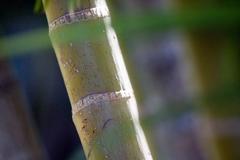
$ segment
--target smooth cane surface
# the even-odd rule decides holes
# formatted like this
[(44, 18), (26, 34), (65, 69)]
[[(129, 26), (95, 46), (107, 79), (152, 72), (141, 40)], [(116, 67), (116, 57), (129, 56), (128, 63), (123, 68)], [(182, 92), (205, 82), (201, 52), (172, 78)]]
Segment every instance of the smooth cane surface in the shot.
[[(73, 4), (66, 0), (51, 0), (43, 2), (49, 23), (50, 35), (57, 57), (61, 69), (72, 106), (73, 114), (73, 120), (80, 136), (87, 159), (99, 160), (104, 159), (123, 160), (151, 160), (152, 158), (148, 145), (139, 121), (137, 106), (133, 91), (123, 59), (115, 32), (111, 25), (111, 21), (105, 0), (78, 0)], [(79, 28), (89, 28), (89, 33), (99, 33), (94, 39), (86, 37), (84, 42), (70, 39), (65, 40), (72, 26)], [(77, 37), (82, 35), (76, 32)]]

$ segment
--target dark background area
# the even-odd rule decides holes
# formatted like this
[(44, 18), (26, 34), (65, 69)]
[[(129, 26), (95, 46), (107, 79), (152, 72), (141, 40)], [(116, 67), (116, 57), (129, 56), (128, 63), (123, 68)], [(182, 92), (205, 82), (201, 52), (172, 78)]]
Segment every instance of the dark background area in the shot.
[[(56, 160), (65, 160), (70, 157), (77, 148), (80, 147), (80, 141), (72, 121), (71, 114), (71, 108), (61, 74), (55, 56), (54, 52), (50, 47), (50, 49), (37, 52), (22, 56), (17, 56), (9, 59), (15, 72), (16, 76), (20, 83), (23, 91), (29, 104), (29, 108), (36, 126), (41, 141), (46, 150), (49, 159)], [(0, 30), (1, 36), (9, 36), (18, 33), (30, 31), (39, 28), (47, 28), (47, 22), (43, 11), (37, 12), (39, 13), (34, 12), (34, 8), (35, 0), (14, 0), (12, 1), (5, 1), (0, 4), (0, 15), (1, 19)]]

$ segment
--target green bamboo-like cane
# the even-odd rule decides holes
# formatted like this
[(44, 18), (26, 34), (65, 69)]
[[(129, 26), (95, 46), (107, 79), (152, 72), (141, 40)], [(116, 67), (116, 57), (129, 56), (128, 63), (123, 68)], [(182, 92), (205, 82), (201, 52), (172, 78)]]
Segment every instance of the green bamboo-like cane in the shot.
[[(78, 0), (71, 3), (66, 0), (49, 0), (48, 2), (44, 1), (44, 6), (50, 28), (50, 35), (53, 46), (55, 50), (72, 106), (73, 114), (73, 119), (82, 143), (87, 159), (100, 160), (104, 159), (121, 160), (140, 160), (144, 159), (151, 160), (152, 158), (143, 132), (139, 122), (138, 116), (137, 105), (124, 63), (115, 33), (111, 25), (111, 20), (108, 15), (108, 10), (105, 0)], [(86, 30), (84, 40), (74, 40), (65, 38), (71, 36), (71, 30), (75, 28)], [(81, 37), (81, 35), (76, 31), (73, 35)], [(80, 17), (74, 19), (78, 12)], [(63, 17), (62, 23), (59, 17)]]

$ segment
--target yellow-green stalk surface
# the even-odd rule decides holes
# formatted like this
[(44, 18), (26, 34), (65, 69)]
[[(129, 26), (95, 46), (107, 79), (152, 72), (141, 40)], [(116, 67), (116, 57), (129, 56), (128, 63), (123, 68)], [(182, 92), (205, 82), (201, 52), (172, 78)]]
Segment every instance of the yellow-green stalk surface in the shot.
[[(66, 0), (50, 0), (44, 2), (44, 5), (49, 25), (50, 35), (57, 57), (64, 79), (71, 102), (73, 114), (73, 119), (83, 145), (87, 159), (99, 160), (103, 159), (122, 160), (151, 160), (152, 158), (143, 132), (139, 122), (137, 106), (133, 91), (129, 79), (116, 36), (111, 24), (111, 20), (109, 16), (109, 12), (105, 0), (79, 0), (70, 2)], [(86, 34), (82, 35), (77, 32), (77, 29), (86, 29)]]

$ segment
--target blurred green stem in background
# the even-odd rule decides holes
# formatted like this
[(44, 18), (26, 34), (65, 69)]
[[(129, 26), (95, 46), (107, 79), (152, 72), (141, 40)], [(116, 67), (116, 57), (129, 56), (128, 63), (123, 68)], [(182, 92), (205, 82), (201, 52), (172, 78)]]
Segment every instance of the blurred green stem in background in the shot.
[[(206, 8), (202, 9), (185, 9), (184, 11), (180, 11), (168, 13), (169, 12), (164, 13), (155, 11), (148, 11), (132, 13), (113, 13), (113, 25), (117, 31), (122, 37), (131, 38), (137, 35), (148, 34), (153, 34), (157, 32), (162, 32), (167, 30), (176, 29), (188, 30), (203, 29), (211, 28), (217, 30), (222, 30), (231, 29), (239, 27), (240, 23), (240, 15), (239, 8)], [(13, 35), (6, 37), (2, 37), (0, 40), (0, 47), (2, 51), (0, 57), (7, 57), (18, 56), (23, 54), (32, 53), (38, 50), (51, 48), (50, 41), (48, 35), (48, 28), (43, 28), (39, 29)], [(68, 37), (74, 40), (84, 40), (84, 37), (90, 32), (89, 28), (81, 28), (75, 27), (70, 31), (70, 35), (73, 35), (73, 37)], [(77, 31), (83, 38), (75, 37), (74, 36)], [(91, 34), (92, 38), (97, 35)], [(128, 36), (130, 32), (132, 36)]]

